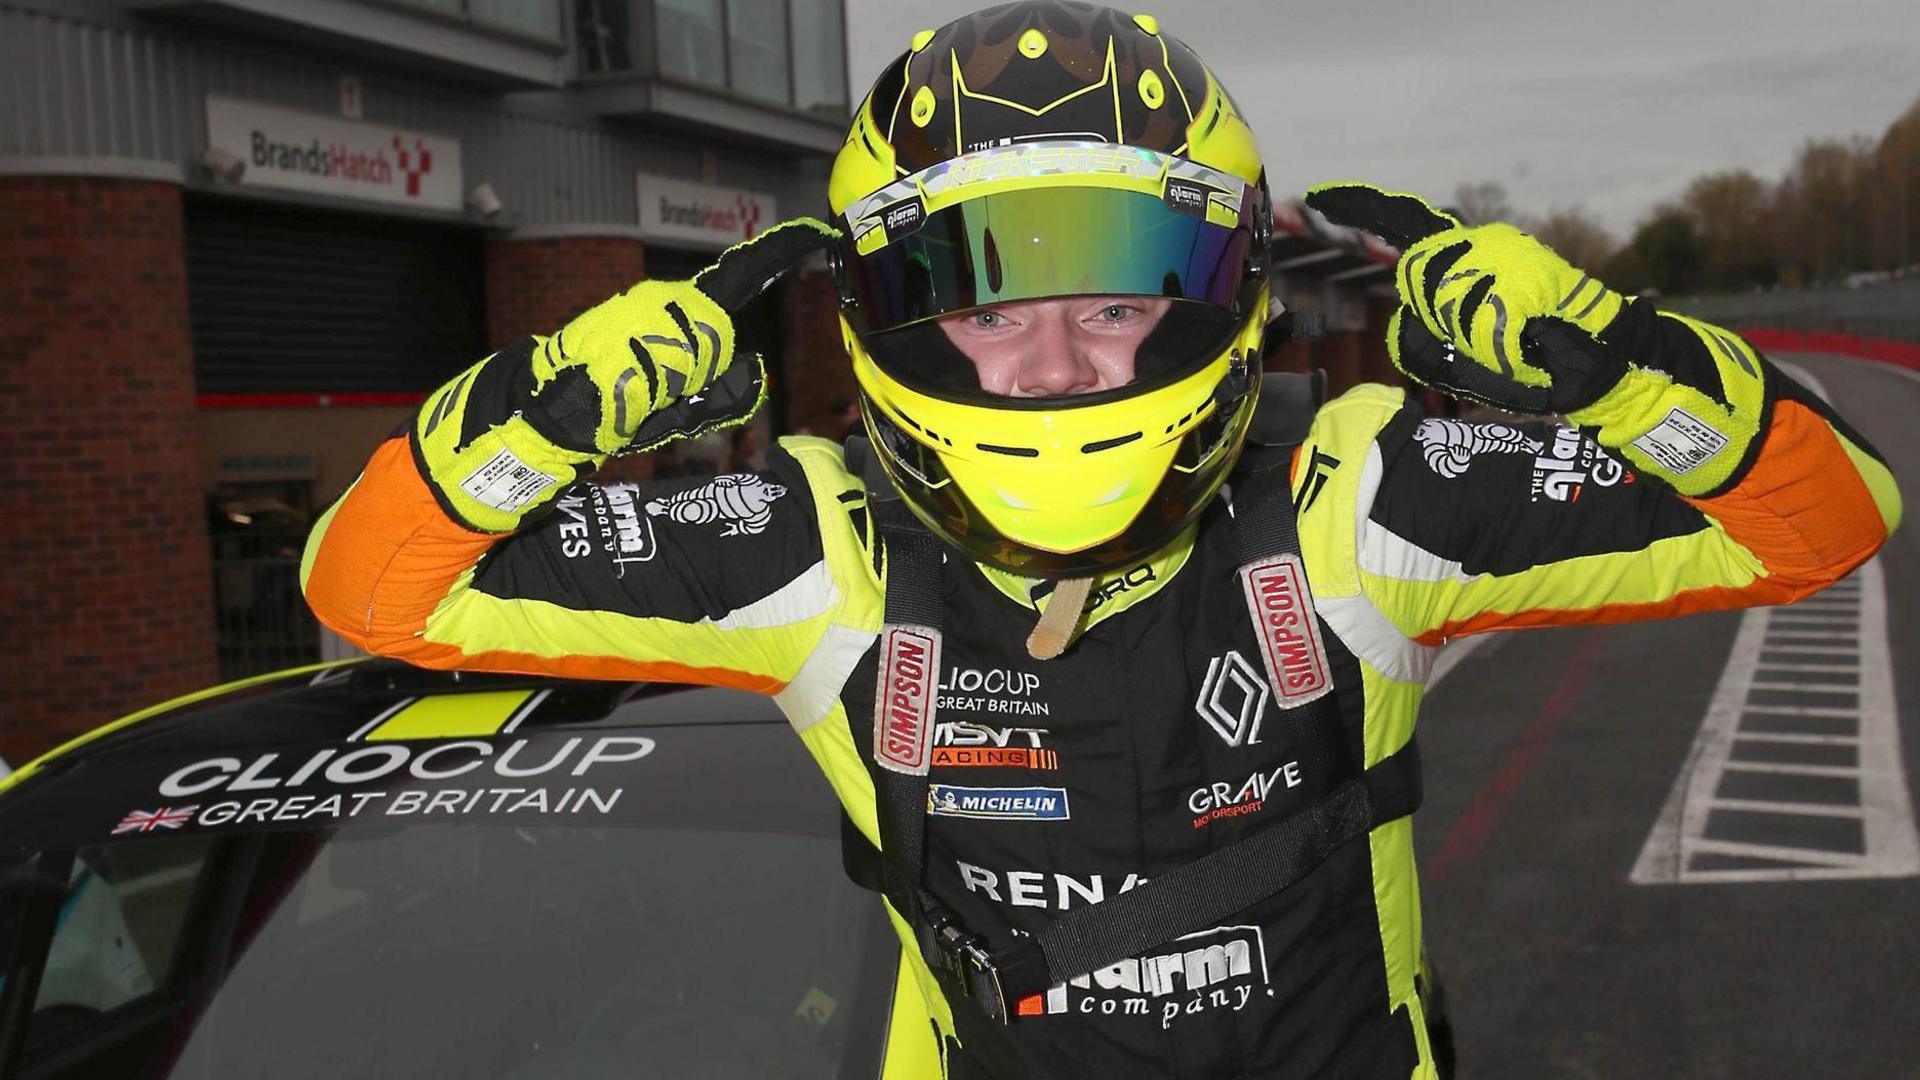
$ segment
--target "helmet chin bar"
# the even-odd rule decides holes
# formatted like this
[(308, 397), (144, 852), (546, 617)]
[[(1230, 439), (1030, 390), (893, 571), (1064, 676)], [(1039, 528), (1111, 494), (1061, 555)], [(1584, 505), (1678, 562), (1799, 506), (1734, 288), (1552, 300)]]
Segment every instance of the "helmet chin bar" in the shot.
[(863, 415), (884, 469), (912, 512), (936, 536), (966, 558), (1027, 577), (1059, 579), (1090, 576), (1132, 565), (1173, 541), (1204, 510), (1228, 475), (1230, 463), (1237, 458), (1255, 410), (1260, 385), (1259, 372), (1244, 349), (1235, 349), (1227, 372), (1213, 391), (1211, 415), (1188, 431), (1168, 468), (1138, 514), (1119, 534), (1075, 551), (1051, 551), (1023, 543), (998, 531), (944, 466), (938, 454), (901, 426), (861, 388)]

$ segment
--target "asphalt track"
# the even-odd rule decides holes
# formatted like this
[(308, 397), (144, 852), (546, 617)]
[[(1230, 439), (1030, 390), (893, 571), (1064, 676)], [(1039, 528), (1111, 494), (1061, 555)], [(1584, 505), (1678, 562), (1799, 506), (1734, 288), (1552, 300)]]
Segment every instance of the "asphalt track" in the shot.
[[(1428, 697), (1420, 726), (1428, 795), (1415, 829), (1422, 862), (1428, 947), (1449, 999), (1462, 1078), (1920, 1077), (1920, 881), (1898, 850), (1914, 830), (1910, 804), (1894, 814), (1867, 789), (1920, 778), (1920, 514), (1920, 376), (1838, 357), (1781, 356), (1819, 380), (1840, 412), (1889, 458), (1908, 502), (1908, 519), (1877, 558), (1884, 586), (1886, 690), (1852, 696), (1770, 689), (1766, 679), (1821, 682), (1876, 654), (1873, 620), (1858, 616), (1858, 590), (1756, 626), (1739, 612), (1624, 627), (1558, 629), (1494, 635), (1458, 659)], [(1741, 700), (1786, 703), (1746, 714), (1749, 723), (1807, 723), (1839, 735), (1756, 736), (1732, 751), (1740, 785), (1773, 785), (1761, 798), (1815, 803), (1792, 814), (1724, 813), (1705, 829), (1725, 851), (1770, 853), (1772, 859), (1713, 854), (1666, 860), (1690, 770), (1728, 758), (1727, 742), (1702, 737), (1703, 721), (1723, 709), (1731, 685)], [(1817, 645), (1801, 654), (1759, 653), (1798, 674), (1753, 670), (1757, 631)], [(1859, 855), (1863, 816), (1868, 836), (1895, 833), (1894, 856)], [(1846, 719), (1847, 709), (1797, 708), (1804, 701), (1839, 701), (1871, 715)], [(1737, 783), (1714, 774), (1697, 793)], [(1855, 809), (1821, 807), (1821, 798), (1855, 801)], [(1668, 870), (1646, 884), (1648, 866)]]

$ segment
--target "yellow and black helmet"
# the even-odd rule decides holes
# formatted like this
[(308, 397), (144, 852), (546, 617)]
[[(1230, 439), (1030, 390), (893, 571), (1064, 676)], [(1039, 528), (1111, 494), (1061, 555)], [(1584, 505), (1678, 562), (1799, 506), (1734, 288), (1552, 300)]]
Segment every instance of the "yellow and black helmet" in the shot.
[[(876, 455), (919, 519), (973, 559), (1029, 576), (1078, 578), (1134, 561), (1171, 541), (1213, 497), (1237, 457), (1255, 406), (1268, 295), (1265, 268), (1272, 218), (1259, 152), (1232, 99), (1190, 49), (1161, 33), (1155, 20), (1085, 4), (1041, 0), (989, 8), (914, 37), (910, 50), (886, 69), (860, 107), (833, 170), (829, 197), (846, 235), (837, 254), (843, 325)], [(1015, 398), (985, 394), (971, 364), (934, 324), (943, 316), (1016, 300), (1093, 295), (1161, 296), (1174, 301), (1139, 348), (1131, 384), (1090, 394)]]

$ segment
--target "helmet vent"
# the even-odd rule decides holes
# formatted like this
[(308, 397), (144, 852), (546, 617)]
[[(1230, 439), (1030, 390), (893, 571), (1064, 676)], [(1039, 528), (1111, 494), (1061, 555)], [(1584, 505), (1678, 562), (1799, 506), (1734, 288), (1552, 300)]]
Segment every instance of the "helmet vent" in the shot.
[(1022, 447), (1011, 447), (982, 443), (975, 443), (978, 449), (988, 452), (1021, 457), (1039, 457), (1039, 452), (1036, 448)]
[(1086, 443), (1081, 449), (1084, 454), (1091, 454), (1124, 445), (1142, 438), (1144, 433), (1136, 431), (1122, 436)]
[(897, 411), (898, 419), (909, 427), (924, 434), (929, 438), (944, 443), (949, 446), (953, 445), (952, 440), (941, 435), (929, 427), (926, 427), (915, 421), (903, 411)]

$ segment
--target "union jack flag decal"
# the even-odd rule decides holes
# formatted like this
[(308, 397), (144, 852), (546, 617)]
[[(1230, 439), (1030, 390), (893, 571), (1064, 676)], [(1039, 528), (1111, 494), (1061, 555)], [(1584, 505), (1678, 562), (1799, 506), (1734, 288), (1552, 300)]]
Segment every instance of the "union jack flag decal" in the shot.
[(149, 833), (159, 829), (176, 829), (189, 822), (199, 807), (195, 805), (177, 808), (165, 807), (153, 811), (136, 810), (129, 813), (112, 831), (111, 835), (120, 835), (130, 833)]

